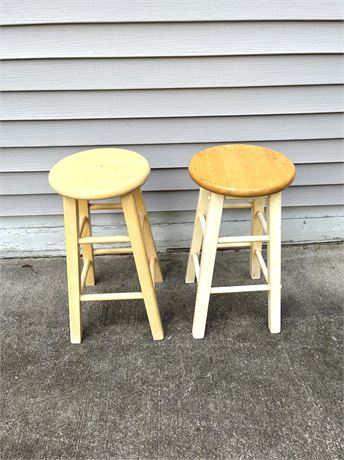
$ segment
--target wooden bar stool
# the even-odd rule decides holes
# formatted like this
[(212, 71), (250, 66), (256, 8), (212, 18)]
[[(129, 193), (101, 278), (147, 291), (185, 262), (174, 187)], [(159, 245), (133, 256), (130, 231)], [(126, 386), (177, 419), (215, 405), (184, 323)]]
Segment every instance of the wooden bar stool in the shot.
[[(154, 340), (163, 340), (163, 331), (154, 284), (162, 281), (162, 275), (152, 234), (140, 187), (145, 183), (150, 173), (149, 163), (144, 157), (132, 151), (113, 148), (104, 148), (80, 152), (69, 156), (58, 162), (51, 170), (49, 176), (49, 183), (56, 192), (63, 196), (67, 268), (70, 325), (71, 343), (80, 343), (82, 338), (82, 326), (81, 301), (88, 301), (128, 299), (143, 299), (145, 304), (151, 330)], [(95, 285), (94, 254), (118, 254), (133, 253), (142, 292), (132, 292), (93, 294), (82, 294), (84, 287)], [(123, 209), (129, 236), (92, 236), (91, 229), (90, 210)], [(93, 244), (126, 243), (130, 242), (132, 246), (123, 248), (93, 249)], [(119, 196), (119, 203), (90, 203), (89, 200), (102, 200)], [(82, 250), (83, 267), (80, 271), (80, 245)]]
[[(198, 284), (193, 324), (193, 338), (204, 338), (210, 294), (257, 291), (268, 291), (268, 326), (271, 333), (279, 333), (281, 328), (281, 191), (291, 183), (295, 176), (295, 167), (287, 157), (273, 150), (257, 146), (239, 145), (223, 145), (206, 149), (194, 155), (189, 164), (189, 172), (192, 178), (200, 187), (192, 241), (188, 261), (186, 276), (186, 283), (193, 283), (196, 276)], [(212, 287), (213, 272), (217, 248), (229, 248), (232, 247), (250, 247), (250, 275), (252, 279), (259, 279), (262, 271), (267, 284), (218, 287)], [(251, 208), (251, 236), (219, 237), (219, 233), (223, 208)], [(262, 242), (267, 243), (267, 266), (262, 255)], [(267, 198), (267, 222), (264, 216), (265, 202)], [(238, 202), (233, 202), (233, 199), (242, 199)], [(198, 261), (202, 249), (201, 262)], [(243, 198), (250, 199), (242, 202)]]

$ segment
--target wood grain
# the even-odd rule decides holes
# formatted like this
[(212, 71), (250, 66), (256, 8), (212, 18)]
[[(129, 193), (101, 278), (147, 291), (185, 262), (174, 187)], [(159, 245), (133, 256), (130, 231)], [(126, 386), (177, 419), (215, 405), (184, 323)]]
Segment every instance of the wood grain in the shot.
[(189, 166), (189, 172), (194, 181), (200, 186), (212, 192), (229, 196), (250, 197), (263, 196), (279, 192), (288, 186), (293, 180), (295, 176), (295, 167), (291, 161), (283, 155), (275, 151), (266, 148), (241, 144), (235, 145), (226, 145), (209, 148), (202, 151), (195, 155), (191, 160)]
[(141, 186), (148, 178), (150, 171), (150, 166), (146, 159), (142, 156), (132, 151), (121, 149), (104, 148), (80, 152), (69, 156), (57, 163), (51, 170), (49, 174), (49, 184), (59, 195), (80, 199), (90, 200), (95, 199), (104, 199), (125, 194)]

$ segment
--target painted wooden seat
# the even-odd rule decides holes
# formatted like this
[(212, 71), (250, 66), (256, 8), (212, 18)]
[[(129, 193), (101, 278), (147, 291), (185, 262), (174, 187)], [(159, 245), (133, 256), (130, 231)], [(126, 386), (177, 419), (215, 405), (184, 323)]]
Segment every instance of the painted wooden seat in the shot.
[(201, 187), (212, 192), (228, 196), (239, 197), (255, 197), (273, 194), (285, 189), (293, 180), (295, 175), (295, 168), (292, 162), (285, 156), (273, 150), (266, 148), (257, 146), (240, 144), (233, 145), (223, 145), (211, 147), (201, 151), (194, 155), (189, 165), (189, 172), (194, 181)]
[[(240, 292), (268, 291), (268, 327), (272, 333), (280, 332), (281, 324), (281, 191), (291, 183), (295, 175), (295, 168), (292, 162), (283, 155), (267, 148), (240, 144), (238, 145), (224, 145), (208, 148), (196, 154), (191, 160), (189, 166), (190, 175), (200, 187), (193, 234), (185, 279), (186, 283), (193, 283), (196, 277), (198, 282), (193, 325), (193, 337), (204, 338), (210, 294), (216, 294)], [(263, 273), (266, 283), (262, 284), (212, 287), (212, 279), (217, 249), (233, 247), (246, 247), (250, 249), (250, 275), (252, 279), (259, 279)], [(222, 213), (224, 208), (251, 209), (251, 234), (246, 236), (219, 237)], [(262, 243), (267, 243), (267, 265), (263, 259)], [(265, 208), (267, 208), (267, 220), (265, 216)]]
[(101, 148), (81, 152), (71, 155), (63, 159), (54, 165), (49, 174), (49, 183), (53, 189), (63, 196), (66, 196), (77, 199), (104, 199), (123, 195), (143, 185), (147, 179), (150, 173), (150, 167), (148, 161), (142, 156), (135, 152), (123, 149), (111, 148)]
[[(52, 168), (49, 175), (49, 183), (54, 190), (63, 196), (68, 286), (70, 328), (71, 343), (80, 343), (82, 339), (82, 325), (81, 302), (89, 301), (143, 299), (145, 306), (153, 338), (160, 341), (163, 337), (163, 329), (156, 297), (155, 282), (162, 282), (162, 274), (142, 194), (140, 187), (149, 176), (150, 168), (148, 161), (140, 155), (128, 150), (112, 148), (102, 148), (77, 153), (63, 159)], [(130, 254), (133, 253), (141, 289), (137, 292), (83, 293), (84, 287), (95, 285), (95, 255), (112, 254)], [(91, 210), (123, 210), (128, 233), (128, 235), (110, 236), (92, 236)], [(130, 243), (127, 247), (93, 248), (93, 244), (111, 244)], [(93, 203), (88, 200), (107, 199), (119, 196), (118, 202), (102, 203)], [(83, 267), (80, 271), (80, 246), (82, 251)]]

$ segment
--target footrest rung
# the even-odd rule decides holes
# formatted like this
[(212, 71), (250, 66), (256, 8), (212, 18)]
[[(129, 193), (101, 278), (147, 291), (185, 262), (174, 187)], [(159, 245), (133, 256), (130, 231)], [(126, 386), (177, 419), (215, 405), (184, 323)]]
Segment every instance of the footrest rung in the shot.
[(121, 293), (113, 293), (85, 294), (80, 296), (80, 300), (83, 301), (94, 301), (115, 300), (120, 300), (139, 299), (143, 299), (143, 295), (142, 292), (123, 292)]
[(93, 250), (93, 254), (96, 255), (104, 255), (123, 254), (131, 254), (134, 252), (133, 251), (132, 247), (123, 247), (119, 248), (113, 248), (95, 249)]
[(236, 243), (257, 242), (265, 242), (269, 241), (269, 236), (267, 235), (252, 235), (250, 236), (244, 236), (226, 237), (222, 237), (218, 238), (218, 244), (225, 243)]
[(255, 285), (249, 285), (235, 286), (213, 287), (209, 290), (211, 294), (234, 293), (241, 292), (264, 291), (268, 291), (270, 287), (266, 284), (257, 285), (259, 284)]
[(237, 243), (218, 243), (217, 248), (220, 249), (233, 248), (246, 247), (250, 247), (252, 246), (252, 242), (239, 242)]
[(119, 243), (123, 243), (130, 242), (129, 236), (101, 236), (97, 237), (93, 236), (89, 237), (82, 237), (78, 239), (79, 244), (102, 244)]

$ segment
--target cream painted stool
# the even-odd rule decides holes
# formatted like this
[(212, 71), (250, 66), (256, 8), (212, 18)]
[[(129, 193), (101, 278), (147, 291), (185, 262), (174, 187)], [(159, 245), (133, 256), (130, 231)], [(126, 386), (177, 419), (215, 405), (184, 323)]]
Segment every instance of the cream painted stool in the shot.
[[(69, 308), (71, 343), (80, 343), (82, 338), (82, 326), (81, 301), (88, 301), (131, 299), (143, 299), (154, 341), (163, 339), (163, 331), (154, 284), (163, 280), (157, 254), (140, 187), (144, 184), (150, 173), (149, 163), (144, 157), (132, 151), (113, 148), (101, 148), (82, 152), (71, 155), (57, 163), (49, 173), (49, 183), (54, 190), (63, 196), (68, 286)], [(94, 255), (133, 253), (142, 292), (132, 292), (93, 294), (81, 294), (85, 286), (95, 285)], [(90, 210), (109, 209), (121, 209), (122, 207), (128, 231), (128, 236), (92, 236), (91, 229)], [(93, 244), (126, 243), (131, 242), (130, 248), (93, 249)], [(89, 200), (101, 200), (119, 196), (119, 203), (90, 203)], [(83, 267), (80, 271), (80, 245), (82, 250)]]
[[(224, 145), (205, 149), (194, 156), (189, 163), (189, 172), (194, 181), (201, 187), (199, 194), (193, 234), (186, 274), (186, 283), (193, 283), (196, 276), (198, 284), (193, 324), (193, 338), (204, 338), (210, 294), (257, 291), (268, 291), (268, 326), (271, 333), (280, 333), (281, 325), (281, 192), (291, 183), (295, 176), (295, 168), (292, 162), (282, 154), (267, 148), (239, 144), (237, 145)], [(220, 287), (212, 287), (213, 272), (217, 248), (230, 248), (233, 247), (250, 247), (250, 275), (252, 279), (259, 279), (262, 271), (267, 284)], [(219, 237), (222, 212), (224, 208), (251, 208), (251, 236)], [(262, 242), (267, 243), (267, 266), (262, 255)], [(264, 216), (265, 204), (267, 208), (267, 222)], [(234, 203), (232, 199), (242, 199)], [(198, 260), (202, 249), (201, 261)], [(250, 199), (242, 202), (243, 198)]]

